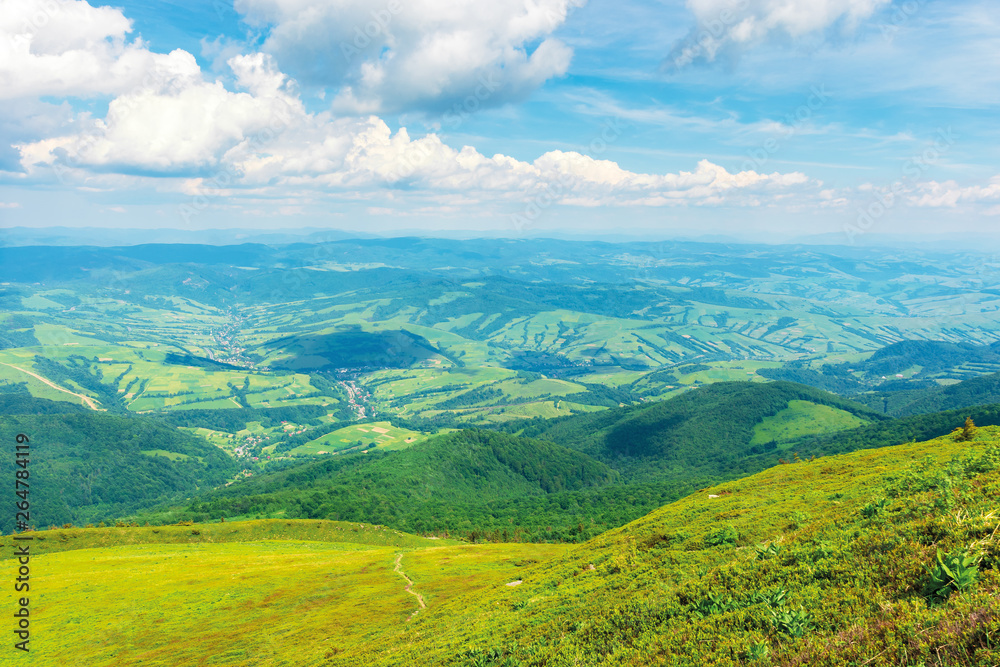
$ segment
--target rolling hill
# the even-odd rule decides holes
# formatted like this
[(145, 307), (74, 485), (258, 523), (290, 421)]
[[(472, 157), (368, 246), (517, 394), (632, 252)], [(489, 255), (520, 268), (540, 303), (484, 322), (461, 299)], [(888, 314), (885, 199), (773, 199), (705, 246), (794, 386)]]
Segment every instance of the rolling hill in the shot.
[[(198, 491), (220, 485), (239, 470), (237, 464), (224, 452), (200, 439), (149, 417), (112, 415), (86, 410), (72, 404), (9, 395), (0, 397), (0, 440), (12, 444), (17, 434), (26, 434), (30, 440), (31, 525), (39, 527), (69, 523), (78, 524), (121, 516), (170, 500), (177, 501)], [(11, 445), (0, 450), (0, 465), (6, 470), (14, 470), (14, 449)], [(13, 512), (0, 517), (0, 531), (9, 532), (14, 528)]]
[[(468, 430), (435, 437), (400, 451), (338, 455), (270, 475), (260, 475), (199, 496), (183, 508), (141, 515), (140, 520), (173, 521), (180, 519), (217, 520), (223, 517), (283, 516), (290, 518), (318, 518), (378, 523), (402, 530), (461, 534), (475, 538), (488, 532), (523, 539), (557, 520), (542, 497), (552, 495), (564, 500), (576, 492), (590, 492), (615, 482), (619, 476), (610, 467), (582, 453), (549, 442), (520, 438), (496, 432)], [(570, 517), (573, 526), (591, 517), (581, 515)]]
[(858, 401), (890, 416), (901, 417), (996, 403), (1000, 403), (1000, 372), (963, 380), (956, 384), (944, 386), (932, 385), (924, 387), (891, 392), (877, 392), (856, 397)]
[[(420, 655), (424, 664), (617, 664), (786, 665), (903, 664), (994, 665), (1000, 656), (996, 595), (1000, 590), (1000, 543), (995, 505), (1000, 496), (1000, 450), (995, 428), (970, 443), (956, 443), (950, 438), (787, 465), (695, 494), (575, 548), (564, 558), (534, 567), (516, 588), (498, 587), (454, 599), (415, 621), (407, 637), (414, 644), (392, 643), (380, 649), (360, 647), (344, 656), (342, 664), (361, 657), (373, 664), (401, 664)], [(937, 554), (955, 570), (965, 572), (960, 581), (948, 576), (937, 559)]]
[[(40, 551), (31, 561), (41, 574), (32, 584), (40, 640), (31, 664), (47, 666), (83, 661), (96, 667), (124, 664), (182, 665), (209, 654), (216, 665), (491, 665), (813, 665), (817, 666), (945, 664), (966, 667), (988, 667), (1000, 660), (1000, 620), (995, 603), (1000, 589), (1000, 527), (995, 509), (1000, 497), (1000, 429), (984, 428), (969, 443), (947, 438), (790, 464), (700, 491), (581, 545), (458, 545), (415, 538), (369, 525), (298, 520), (146, 528), (53, 530), (35, 534)], [(120, 584), (112, 589), (98, 583), (110, 577)]]
[(619, 470), (627, 481), (680, 481), (693, 476), (704, 476), (718, 480), (758, 471), (775, 463), (784, 445), (807, 433), (821, 433), (851, 428), (867, 422), (885, 419), (862, 406), (824, 391), (801, 385), (781, 381), (769, 383), (723, 382), (707, 385), (665, 401), (610, 410), (529, 425), (520, 430), (523, 435), (549, 440), (587, 453)]

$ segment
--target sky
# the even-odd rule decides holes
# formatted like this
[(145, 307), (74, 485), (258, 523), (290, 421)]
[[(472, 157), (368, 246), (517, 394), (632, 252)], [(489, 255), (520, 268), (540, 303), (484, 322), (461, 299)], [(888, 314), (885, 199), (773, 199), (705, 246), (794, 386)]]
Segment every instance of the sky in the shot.
[(130, 1), (108, 6), (77, 0), (0, 0), (0, 228), (49, 226), (188, 229), (331, 229), (376, 233), (637, 236), (725, 235), (745, 240), (820, 238), (850, 245), (877, 236), (995, 238), (1000, 209), (1000, 19), (994, 0), (616, 0), (220, 0)]

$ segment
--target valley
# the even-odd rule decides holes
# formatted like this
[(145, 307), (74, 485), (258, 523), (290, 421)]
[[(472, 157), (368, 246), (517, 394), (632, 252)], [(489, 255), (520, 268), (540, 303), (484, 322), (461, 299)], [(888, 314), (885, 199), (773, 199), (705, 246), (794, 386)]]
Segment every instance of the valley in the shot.
[[(37, 664), (186, 664), (208, 654), (220, 665), (458, 665), (651, 664), (692, 653), (702, 665), (895, 663), (883, 657), (903, 636), (912, 665), (941, 649), (960, 665), (992, 665), (996, 576), (996, 453), (1000, 424), (1000, 298), (973, 255), (921, 255), (892, 260), (874, 250), (672, 243), (659, 246), (550, 241), (351, 240), (314, 246), (138, 246), (110, 249), (46, 248), (46, 262), (35, 248), (0, 248), (4, 332), (0, 348), (0, 439), (32, 434), (32, 559), (38, 568), (38, 633), (60, 639), (38, 643)], [(938, 551), (975, 562), (977, 581), (927, 591)], [(69, 611), (81, 604), (95, 613), (96, 625), (84, 627)], [(974, 438), (959, 438), (966, 417), (979, 427)], [(0, 531), (14, 533), (12, 518), (0, 516)], [(14, 466), (13, 453), (0, 451), (0, 466)], [(957, 622), (969, 632), (948, 635)]]

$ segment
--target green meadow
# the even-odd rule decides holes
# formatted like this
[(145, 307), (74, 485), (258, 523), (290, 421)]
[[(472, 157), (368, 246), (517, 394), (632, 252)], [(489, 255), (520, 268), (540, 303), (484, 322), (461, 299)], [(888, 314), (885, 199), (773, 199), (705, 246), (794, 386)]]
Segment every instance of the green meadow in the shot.
[(362, 449), (373, 445), (386, 450), (397, 450), (406, 448), (428, 437), (425, 433), (394, 427), (390, 422), (371, 422), (360, 424), (354, 424), (327, 434), (291, 450), (290, 454), (313, 454), (317, 455), (342, 451), (356, 448)]
[(802, 400), (791, 400), (787, 408), (773, 416), (765, 419), (755, 427), (751, 444), (760, 444), (775, 441), (779, 442), (794, 439), (802, 436), (833, 432), (855, 428), (862, 426), (867, 422), (847, 411)]
[[(994, 603), (1000, 588), (1000, 515), (1000, 429), (988, 426), (967, 443), (947, 438), (788, 464), (698, 492), (580, 545), (498, 544), (474, 545), (422, 538), (368, 524), (302, 520), (231, 522), (171, 526), (54, 529), (32, 533), (32, 654), (10, 657), (6, 664), (169, 665), (710, 665), (994, 665), (1000, 657), (1000, 620)], [(9, 564), (12, 539), (0, 540)], [(962, 564), (940, 567), (957, 553)]]

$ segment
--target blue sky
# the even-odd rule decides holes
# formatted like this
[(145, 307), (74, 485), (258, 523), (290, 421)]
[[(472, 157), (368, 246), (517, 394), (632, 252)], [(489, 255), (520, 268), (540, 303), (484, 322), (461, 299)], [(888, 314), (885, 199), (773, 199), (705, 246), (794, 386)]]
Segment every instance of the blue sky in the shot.
[(1000, 211), (1000, 169), (997, 115), (1000, 99), (1000, 21), (991, 2), (927, 0), (702, 0), (599, 3), (582, 0), (497, 0), (487, 3), (452, 0), (275, 0), (127, 2), (111, 7), (74, 0), (7, 0), (0, 26), (0, 79), (6, 82), (0, 122), (0, 225), (285, 229), (316, 227), (383, 232), (476, 232), (510, 235), (580, 234), (661, 236), (719, 234), (764, 241), (813, 236), (850, 243), (884, 233), (931, 238), (949, 235), (993, 236)]

